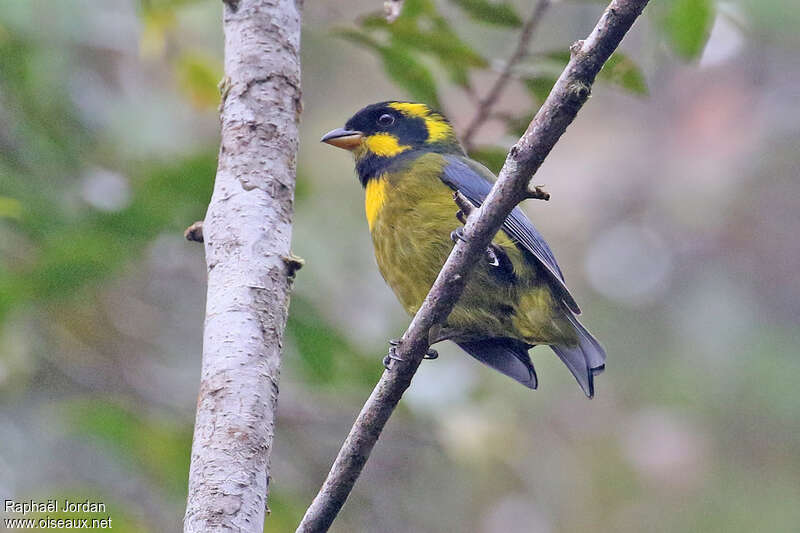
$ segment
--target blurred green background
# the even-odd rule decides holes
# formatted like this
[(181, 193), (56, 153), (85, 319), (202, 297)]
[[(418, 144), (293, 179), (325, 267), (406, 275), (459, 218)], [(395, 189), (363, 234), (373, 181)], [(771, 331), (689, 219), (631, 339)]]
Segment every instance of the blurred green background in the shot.
[[(438, 361), (424, 363), (332, 531), (532, 533), (608, 531), (795, 531), (800, 520), (800, 286), (796, 279), (800, 261), (800, 116), (799, 5), (777, 0), (655, 0), (627, 38), (587, 105), (535, 177), (554, 197), (549, 203), (527, 202), (525, 209), (553, 247), (590, 328), (609, 350), (608, 370), (597, 380), (597, 398), (587, 402), (567, 370), (544, 347), (533, 351), (541, 390), (531, 393), (447, 345)], [(183, 240), (182, 229), (202, 217), (212, 188), (218, 139), (217, 84), (223, 73), (220, 0), (18, 0), (0, 5), (0, 499), (92, 498), (107, 503), (116, 531), (180, 532), (201, 353), (205, 269), (202, 247)], [(305, 2), (303, 48), (304, 106), (293, 249), (307, 261), (295, 284), (284, 359), (267, 531), (293, 531), (382, 368), (387, 339), (398, 336), (409, 322), (375, 268), (363, 210), (363, 197), (348, 156), (317, 141), (368, 102), (411, 97), (437, 102), (462, 133), (511, 50), (532, 2), (408, 1), (405, 16), (389, 29), (375, 15), (379, 0)], [(475, 154), (493, 166), (528, 120), (560, 68), (566, 47), (593, 27), (603, 3), (574, 1), (553, 4), (492, 118), (479, 132)]]

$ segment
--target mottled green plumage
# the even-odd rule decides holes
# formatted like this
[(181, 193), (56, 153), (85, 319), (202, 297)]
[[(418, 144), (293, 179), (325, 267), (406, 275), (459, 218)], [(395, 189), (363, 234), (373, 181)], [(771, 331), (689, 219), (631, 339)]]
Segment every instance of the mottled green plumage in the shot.
[[(450, 233), (459, 226), (452, 191), (457, 190), (476, 204), (481, 204), (488, 193), (493, 176), (489, 170), (466, 157), (448, 121), (440, 114), (421, 104), (406, 102), (384, 102), (365, 107), (351, 118), (343, 129), (331, 130), (322, 140), (354, 153), (358, 177), (365, 189), (365, 209), (379, 269), (407, 312), (412, 315), (419, 309), (454, 245)], [(593, 377), (604, 369), (605, 351), (576, 318), (580, 310), (565, 284), (563, 276), (549, 247), (521, 210), (515, 209), (471, 271), (464, 291), (435, 340), (451, 339), (475, 358), (531, 388), (537, 388), (538, 381), (527, 350), (537, 344), (549, 345), (575, 376), (587, 396), (593, 396)]]
[[(456, 208), (452, 196), (453, 192), (441, 179), (442, 169), (446, 162), (442, 154), (422, 152), (419, 157), (406, 159), (398, 168), (374, 178), (387, 181), (384, 202), (372, 224), (371, 233), (378, 265), (383, 276), (409, 314), (416, 313), (454, 245), (449, 233), (459, 225), (455, 215)], [(492, 274), (488, 256), (483, 256), (471, 274), (464, 292), (448, 318), (446, 326), (458, 332), (457, 340), (491, 337), (504, 337), (517, 339), (529, 344), (576, 343), (577, 339), (574, 330), (564, 318), (560, 306), (554, 300), (551, 288), (533, 268), (505, 232), (501, 231), (493, 241), (506, 252), (513, 265), (517, 280), (511, 284)]]

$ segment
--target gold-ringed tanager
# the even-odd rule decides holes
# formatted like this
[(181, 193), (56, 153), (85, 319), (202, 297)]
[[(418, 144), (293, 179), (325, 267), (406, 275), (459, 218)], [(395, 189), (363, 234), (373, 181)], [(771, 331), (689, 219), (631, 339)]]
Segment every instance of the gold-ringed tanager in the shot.
[[(486, 197), (495, 178), (491, 171), (466, 156), (447, 118), (422, 103), (387, 101), (365, 107), (348, 120), (345, 126), (323, 135), (322, 142), (353, 152), (357, 175), (365, 191), (366, 215), (380, 272), (407, 312), (415, 315), (454, 245), (450, 234), (456, 225), (453, 191), (459, 191), (474, 204), (479, 206)], [(527, 350), (536, 345), (549, 345), (571, 371), (587, 396), (594, 396), (593, 377), (604, 369), (606, 355), (601, 345), (577, 320), (580, 309), (566, 286), (562, 272), (545, 240), (519, 208), (515, 208), (470, 274), (464, 292), (432, 342), (449, 339), (477, 359), (530, 388), (537, 388), (537, 377)]]

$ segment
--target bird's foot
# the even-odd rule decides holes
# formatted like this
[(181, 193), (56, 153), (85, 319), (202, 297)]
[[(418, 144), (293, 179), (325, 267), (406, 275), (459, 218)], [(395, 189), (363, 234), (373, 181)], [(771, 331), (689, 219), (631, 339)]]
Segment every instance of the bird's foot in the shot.
[[(390, 342), (391, 345), (387, 354), (383, 360), (383, 364), (386, 369), (389, 370), (391, 366), (392, 360), (401, 361), (405, 361), (405, 360), (396, 355), (396, 344), (392, 344), (392, 340)], [(398, 342), (397, 340), (393, 342)]]
[(463, 241), (466, 242), (466, 239), (464, 235), (464, 229), (463, 227), (459, 227), (451, 232), (450, 235), (451, 240), (456, 243), (459, 241)]
[(433, 360), (438, 358), (439, 356), (438, 351), (432, 348), (429, 348), (425, 355), (424, 354), (423, 359)]
[[(406, 360), (396, 355), (396, 348), (400, 343), (400, 339), (389, 339), (390, 348), (383, 360), (383, 364), (386, 369), (390, 369), (391, 363), (393, 360), (400, 361), (404, 361)], [(423, 358), (429, 360), (437, 359), (439, 356), (438, 351), (432, 348), (429, 348)]]

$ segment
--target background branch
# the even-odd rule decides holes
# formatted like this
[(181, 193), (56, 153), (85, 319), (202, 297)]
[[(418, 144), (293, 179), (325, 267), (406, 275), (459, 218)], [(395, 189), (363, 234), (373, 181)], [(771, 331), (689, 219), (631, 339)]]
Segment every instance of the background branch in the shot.
[(468, 125), (462, 137), (462, 142), (468, 153), (473, 147), (473, 137), (484, 123), (490, 118), (492, 109), (510, 80), (513, 69), (519, 61), (523, 59), (527, 53), (528, 46), (545, 12), (552, 0), (538, 0), (530, 16), (524, 23), (515, 49), (499, 76), (485, 97), (479, 102), (475, 117)]
[(234, 531), (253, 533), (263, 531), (281, 356), (281, 345), (287, 314), (291, 278), (300, 261), (289, 261), (293, 201), (300, 106), (300, 12), (296, 0), (231, 0), (224, 3), (225, 69), (221, 109), (221, 142), (213, 195), (202, 227), (208, 272), (208, 284), (202, 368), (189, 476), (189, 490), (184, 525), (185, 532)]
[(297, 530), (304, 533), (327, 531), (347, 498), (384, 426), (411, 380), (428, 348), (431, 329), (445, 319), (463, 290), (469, 269), (489, 243), (513, 208), (526, 197), (530, 180), (589, 96), (591, 86), (600, 70), (646, 5), (648, 0), (612, 0), (586, 41), (577, 41), (571, 48), (571, 59), (522, 137), (510, 151), (498, 178), (485, 201), (468, 219), (464, 231), (465, 240), (456, 244), (422, 305), (396, 348), (396, 355), (403, 361), (393, 361), (391, 369), (385, 371), (358, 416), (338, 455), (320, 491), (305, 514)]

